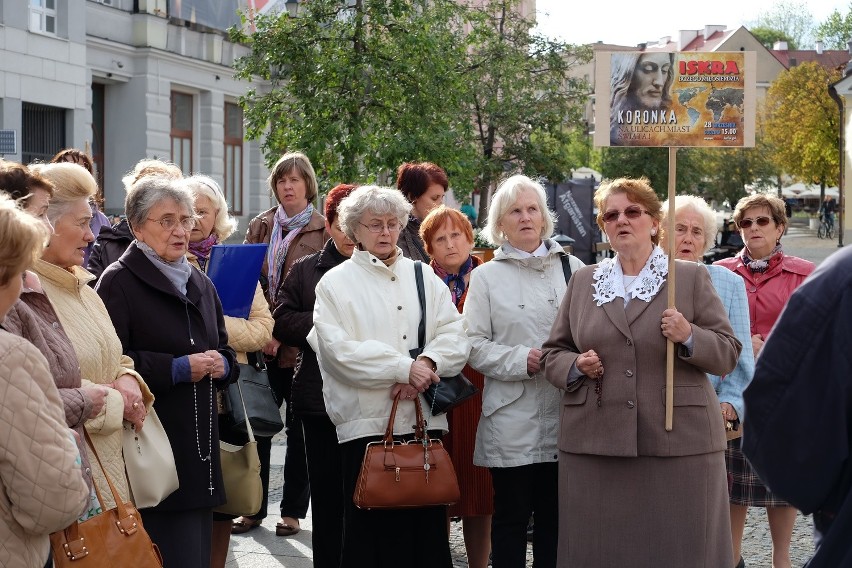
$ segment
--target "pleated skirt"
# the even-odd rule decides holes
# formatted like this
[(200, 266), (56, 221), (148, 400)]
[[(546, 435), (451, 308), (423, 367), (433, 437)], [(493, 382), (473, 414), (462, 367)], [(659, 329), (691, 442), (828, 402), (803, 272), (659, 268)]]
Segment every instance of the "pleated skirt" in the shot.
[(733, 558), (724, 452), (678, 457), (641, 457), (629, 458), (572, 454), (560, 452), (559, 463), (560, 537), (557, 563), (560, 568), (619, 568), (630, 567), (725, 568), (732, 565)]

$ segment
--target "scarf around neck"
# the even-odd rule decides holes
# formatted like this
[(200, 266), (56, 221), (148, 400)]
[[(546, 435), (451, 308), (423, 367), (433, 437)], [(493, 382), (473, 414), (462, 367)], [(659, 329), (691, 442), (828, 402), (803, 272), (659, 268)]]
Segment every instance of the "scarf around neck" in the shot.
[(172, 262), (166, 260), (159, 256), (150, 246), (143, 242), (136, 241), (138, 247), (153, 264), (173, 285), (181, 294), (186, 295), (187, 285), (192, 270), (186, 256), (182, 256), (178, 261)]
[(753, 259), (750, 254), (746, 246), (742, 251), (742, 261), (752, 273), (764, 273), (771, 268), (781, 262), (783, 255), (783, 251), (780, 243), (773, 248), (769, 255), (759, 259)]
[(473, 258), (470, 254), (468, 259), (463, 263), (459, 270), (458, 274), (448, 273), (443, 267), (433, 260), (431, 264), (434, 271), (447, 285), (451, 293), (453, 302), (457, 307), (459, 302), (464, 295), (466, 285), (464, 277), (472, 271), (474, 267)]
[(197, 242), (190, 242), (188, 246), (188, 251), (196, 256), (202, 268), (208, 259), (213, 246), (217, 244), (219, 240), (217, 235), (213, 232), (206, 238)]
[(279, 205), (276, 211), (267, 254), (268, 274), (267, 272), (270, 294), (274, 295), (282, 275), (280, 274), (283, 268), (290, 245), (302, 228), (308, 224), (314, 212), (313, 206), (310, 202), (305, 209), (293, 217), (288, 217), (283, 207)]

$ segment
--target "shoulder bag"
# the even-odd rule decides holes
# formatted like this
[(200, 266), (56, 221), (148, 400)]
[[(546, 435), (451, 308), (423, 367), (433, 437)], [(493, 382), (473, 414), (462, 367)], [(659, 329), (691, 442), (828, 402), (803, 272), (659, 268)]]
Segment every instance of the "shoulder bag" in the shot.
[[(431, 414), (435, 416), (445, 413), (475, 395), (479, 391), (462, 373), (453, 376), (441, 377), (440, 383), (433, 383), (423, 394), (430, 407)], [(425, 345), (425, 331), (426, 309), (424, 281), (421, 261), (415, 261), (415, 275), (421, 312), (421, 316), (418, 331), (418, 348), (410, 350), (410, 356), (415, 359), (422, 353)]]
[[(110, 568), (122, 566), (132, 566), (136, 568), (159, 568), (163, 566), (163, 561), (158, 548), (151, 540), (143, 526), (141, 517), (132, 503), (122, 503), (121, 498), (102, 465), (88, 432), (84, 432), (90, 449), (102, 470), (107, 483), (116, 503), (116, 507), (94, 516), (83, 522), (76, 521), (66, 529), (50, 534), (50, 540), (55, 568)], [(95, 489), (99, 502), (104, 502), (95, 485)]]
[[(214, 509), (215, 512), (232, 515), (247, 516), (256, 514), (262, 505), (263, 489), (260, 474), (260, 464), (256, 441), (250, 420), (245, 422), (249, 439), (248, 443), (242, 446), (233, 445), (220, 440), (220, 459), (225, 492), (227, 500), (224, 504)], [(242, 389), (239, 380), (236, 384), (237, 389)], [(244, 399), (240, 396), (240, 403), (244, 405)], [(247, 414), (245, 406), (242, 413)]]
[(459, 500), (460, 492), (456, 475), (452, 462), (441, 441), (430, 439), (426, 428), (419, 397), (415, 397), (416, 413), (415, 438), (409, 442), (393, 441), (393, 427), (400, 398), (398, 393), (394, 400), (386, 431), (383, 440), (368, 443), (357, 481), (353, 500), (356, 506), (362, 509), (392, 509), (426, 507), (452, 504)]
[(236, 382), (229, 385), (225, 397), (228, 410), (233, 420), (235, 430), (247, 433), (247, 420), (250, 420), (254, 435), (262, 437), (272, 437), (284, 428), (284, 424), (277, 401), (270, 385), (265, 364), (262, 353), (249, 353), (249, 364), (239, 364), (239, 376)]
[(167, 434), (153, 406), (147, 414), (144, 427), (138, 432), (130, 422), (123, 422), (122, 443), (125, 466), (133, 501), (138, 508), (154, 507), (164, 500), (179, 487), (179, 482), (172, 448)]

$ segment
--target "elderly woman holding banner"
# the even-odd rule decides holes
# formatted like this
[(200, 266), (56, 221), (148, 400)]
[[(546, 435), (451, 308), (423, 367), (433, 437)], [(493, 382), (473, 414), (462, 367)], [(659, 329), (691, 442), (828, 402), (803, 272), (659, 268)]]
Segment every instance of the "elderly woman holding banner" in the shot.
[[(668, 258), (658, 245), (661, 204), (646, 179), (619, 179), (603, 184), (595, 194), (599, 226), (605, 231), (617, 255), (594, 266), (583, 268), (573, 274), (548, 340), (544, 343), (542, 365), (546, 378), (563, 392), (559, 438), (559, 565), (591, 568), (609, 566), (729, 566), (732, 556), (724, 451), (726, 439), (718, 398), (705, 373), (725, 374), (735, 368), (740, 348), (706, 270), (694, 263), (674, 262), (678, 285), (673, 308), (667, 308)], [(675, 343), (674, 430), (665, 431), (666, 340)]]

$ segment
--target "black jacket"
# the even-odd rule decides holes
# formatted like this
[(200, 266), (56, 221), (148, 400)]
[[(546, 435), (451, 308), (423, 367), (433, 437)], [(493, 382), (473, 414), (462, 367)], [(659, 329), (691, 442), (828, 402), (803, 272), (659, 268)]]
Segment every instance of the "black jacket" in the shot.
[(90, 272), (97, 278), (88, 283), (91, 287), (95, 287), (97, 280), (108, 266), (119, 259), (134, 239), (126, 217), (113, 227), (103, 226), (96, 240), (86, 268)]
[[(118, 261), (105, 270), (96, 288), (109, 313), (125, 353), (134, 360), (135, 368), (143, 377), (156, 398), (154, 405), (170, 440), (176, 463), (180, 487), (155, 508), (161, 511), (214, 507), (225, 502), (220, 466), (217, 409), (209, 378), (195, 383), (172, 383), (172, 363), (175, 358), (214, 349), (226, 358), (230, 367), (229, 375), (215, 382), (214, 388), (223, 388), (239, 376), (235, 353), (229, 346), (220, 302), (211, 281), (193, 266), (185, 297), (181, 295), (163, 274), (136, 245), (132, 244)], [(210, 446), (213, 460), (213, 493), (209, 491), (209, 466), (199, 456), (199, 449), (205, 457)]]
[(828, 258), (792, 295), (757, 358), (754, 379), (744, 393), (745, 411), (743, 450), (757, 473), (772, 491), (807, 515), (813, 513), (817, 548), (808, 568), (852, 566), (852, 412), (852, 358), (849, 347), (852, 343), (852, 247), (848, 247)]
[(307, 336), (313, 326), (313, 314), (316, 297), (314, 289), (324, 274), (347, 259), (335, 247), (333, 240), (329, 239), (321, 251), (304, 257), (295, 262), (279, 288), (276, 303), (277, 307), (273, 314), (275, 321), (273, 336), (284, 344), (299, 348), (301, 353), (301, 364), (294, 378), (292, 389), (292, 402), (294, 412), (298, 415), (327, 415), (322, 393), (322, 380), (316, 356), (306, 341)]

